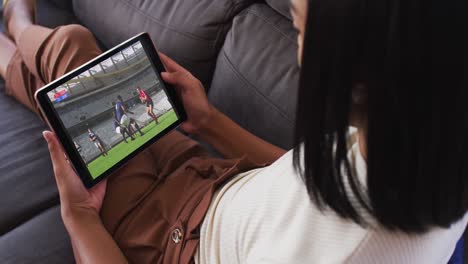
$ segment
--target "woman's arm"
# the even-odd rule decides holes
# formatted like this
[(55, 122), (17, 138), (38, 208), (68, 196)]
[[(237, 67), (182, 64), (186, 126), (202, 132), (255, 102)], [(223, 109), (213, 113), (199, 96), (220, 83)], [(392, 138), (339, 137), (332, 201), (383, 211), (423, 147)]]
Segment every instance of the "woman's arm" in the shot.
[(73, 252), (75, 258), (75, 262), (76, 264), (80, 264), (84, 263), (82, 262), (78, 251), (77, 250), (76, 246), (75, 245), (75, 241), (74, 243), (73, 239), (70, 239)]
[(127, 263), (125, 257), (111, 236), (104, 227), (99, 217), (99, 212), (102, 206), (102, 203), (106, 188), (106, 179), (91, 189), (86, 189), (79, 178), (71, 167), (66, 159), (63, 151), (55, 135), (49, 131), (44, 131), (44, 138), (47, 140), (55, 177), (60, 196), (61, 212), (64, 224), (71, 238), (74, 254), (77, 262), (88, 263)]
[(272, 163), (280, 157), (285, 154), (285, 150), (267, 142), (247, 131), (218, 110), (213, 108), (210, 118), (200, 130), (197, 135), (203, 140), (214, 147), (227, 158), (236, 158), (246, 154), (252, 161), (259, 163)]
[(84, 212), (79, 215), (68, 216), (64, 216), (64, 222), (73, 244), (73, 248), (75, 259), (77, 263), (128, 263), (125, 257), (110, 234), (107, 231), (102, 224), (98, 214), (93, 214), (88, 212)]
[(203, 86), (199, 80), (195, 78), (192, 74), (165, 55), (160, 53), (160, 57), (168, 72), (163, 72), (161, 75), (165, 81), (173, 85), (176, 89), (181, 98), (188, 116), (188, 120), (180, 127), (185, 131), (198, 136), (214, 147), (227, 158), (237, 158), (246, 155), (255, 162), (260, 163), (269, 163), (273, 162), (285, 153), (285, 150), (277, 147), (257, 137), (244, 129), (216, 109), (209, 103)]

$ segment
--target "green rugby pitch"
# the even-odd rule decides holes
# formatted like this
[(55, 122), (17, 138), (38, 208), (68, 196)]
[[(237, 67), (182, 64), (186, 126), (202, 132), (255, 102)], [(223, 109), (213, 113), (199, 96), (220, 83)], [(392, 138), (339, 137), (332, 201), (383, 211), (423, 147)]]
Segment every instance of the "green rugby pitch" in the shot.
[(152, 122), (148, 125), (142, 129), (144, 135), (140, 136), (138, 132), (135, 133), (135, 140), (131, 142), (131, 139), (127, 138), (128, 144), (123, 141), (108, 151), (109, 155), (105, 157), (101, 156), (89, 163), (87, 166), (94, 180), (98, 177), (104, 172), (116, 164), (128, 155), (143, 145), (155, 136), (171, 125), (178, 120), (177, 116), (174, 110), (171, 110), (159, 118), (159, 123), (156, 127), (156, 123)]

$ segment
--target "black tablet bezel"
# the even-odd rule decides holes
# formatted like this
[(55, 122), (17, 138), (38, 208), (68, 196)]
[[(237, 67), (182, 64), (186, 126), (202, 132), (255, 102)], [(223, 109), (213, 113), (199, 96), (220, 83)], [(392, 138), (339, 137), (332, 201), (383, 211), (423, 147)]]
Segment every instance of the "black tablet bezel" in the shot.
[[(81, 179), (86, 188), (90, 188), (106, 178), (131, 159), (140, 153), (150, 145), (177, 127), (188, 118), (182, 103), (175, 90), (171, 85), (162, 80), (160, 73), (165, 71), (165, 68), (159, 57), (156, 49), (150, 37), (147, 33), (141, 33), (110, 50), (104, 53), (80, 67), (66, 74), (60, 78), (43, 87), (35, 93), (35, 97), (39, 105), (40, 109), (46, 118), (52, 130), (54, 131), (62, 145), (71, 164), (75, 171)], [(93, 67), (137, 42), (141, 42), (143, 48), (159, 78), (163, 84), (163, 88), (168, 95), (168, 99), (172, 105), (178, 117), (177, 121), (157, 135), (102, 174), (95, 179), (91, 175), (86, 166), (79, 153), (76, 149), (72, 140), (66, 131), (65, 127), (60, 119), (49, 98), (47, 93), (56, 88), (66, 83), (75, 77)]]

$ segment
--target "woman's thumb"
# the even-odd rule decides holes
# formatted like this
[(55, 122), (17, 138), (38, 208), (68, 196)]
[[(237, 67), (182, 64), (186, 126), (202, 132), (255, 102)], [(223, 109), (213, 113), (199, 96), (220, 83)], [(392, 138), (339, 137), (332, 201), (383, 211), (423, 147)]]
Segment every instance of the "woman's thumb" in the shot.
[(64, 166), (68, 165), (64, 154), (63, 153), (56, 137), (51, 131), (43, 131), (43, 136), (47, 142), (50, 154), (54, 169), (56, 172), (67, 167)]

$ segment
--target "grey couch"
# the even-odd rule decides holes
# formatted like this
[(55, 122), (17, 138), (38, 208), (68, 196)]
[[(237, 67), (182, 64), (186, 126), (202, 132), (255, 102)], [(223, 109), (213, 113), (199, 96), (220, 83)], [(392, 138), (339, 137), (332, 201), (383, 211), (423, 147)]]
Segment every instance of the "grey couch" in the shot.
[[(38, 18), (40, 24), (51, 27), (78, 22), (88, 27), (95, 35), (104, 50), (143, 30), (150, 33), (158, 48), (192, 71), (206, 86), (211, 102), (217, 107), (244, 127), (259, 136), (277, 145), (287, 149), (291, 148), (298, 75), (296, 64), (296, 37), (288, 10), (289, 0), (142, 0), (138, 1), (124, 0), (39, 0)], [(4, 84), (0, 79), (0, 263), (72, 263), (73, 258), (69, 240), (60, 217), (59, 202), (47, 149), (40, 132), (46, 128), (35, 115), (4, 94)]]
[[(212, 103), (244, 127), (259, 136), (283, 148), (291, 148), (298, 75), (296, 63), (296, 37), (289, 14), (288, 0), (257, 1), (253, 0), (143, 0), (139, 1), (121, 0), (55, 0), (39, 1), (38, 16), (40, 24), (50, 27), (72, 23), (81, 23), (93, 32), (103, 48), (108, 48), (142, 31), (149, 32), (159, 49), (167, 54), (194, 73), (205, 85)], [(47, 149), (40, 132), (46, 128), (35, 115), (4, 94), (4, 84), (0, 80), (0, 263), (69, 263), (73, 261), (69, 240), (60, 217), (59, 202)]]

